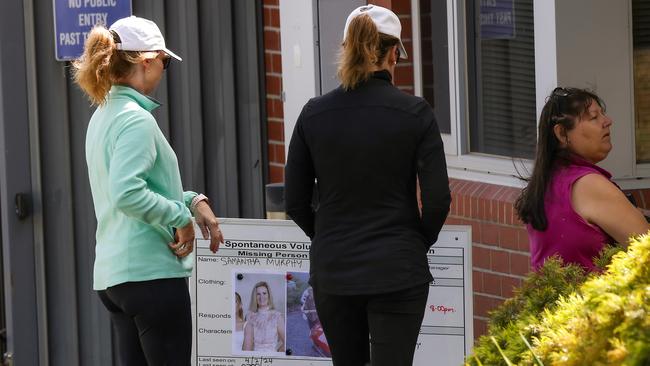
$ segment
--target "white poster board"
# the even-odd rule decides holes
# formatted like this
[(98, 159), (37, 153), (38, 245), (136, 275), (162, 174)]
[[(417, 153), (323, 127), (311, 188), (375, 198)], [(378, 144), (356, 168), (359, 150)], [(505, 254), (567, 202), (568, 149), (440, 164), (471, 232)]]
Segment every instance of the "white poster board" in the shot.
[[(209, 241), (197, 239), (195, 258), (195, 269), (190, 284), (194, 327), (193, 366), (250, 366), (254, 365), (295, 366), (330, 366), (329, 349), (313, 307), (313, 300), (308, 282), (310, 240), (292, 221), (270, 220), (223, 219), (220, 224), (225, 240), (216, 254), (209, 251)], [(431, 284), (427, 306), (415, 354), (414, 365), (420, 366), (435, 364), (441, 366), (460, 365), (471, 349), (473, 342), (473, 321), (471, 271), (471, 232), (468, 226), (445, 226), (427, 256), (434, 279)], [(272, 304), (273, 310), (254, 311), (256, 304)]]

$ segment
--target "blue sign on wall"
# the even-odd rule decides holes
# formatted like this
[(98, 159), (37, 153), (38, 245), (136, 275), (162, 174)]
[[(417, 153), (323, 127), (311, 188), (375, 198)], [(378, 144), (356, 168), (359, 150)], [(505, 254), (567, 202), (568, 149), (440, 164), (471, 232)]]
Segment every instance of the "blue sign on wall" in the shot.
[(78, 58), (83, 52), (83, 46), (89, 32), (96, 25), (101, 24), (107, 27), (120, 18), (126, 17), (132, 14), (131, 0), (54, 0), (54, 5), (55, 43), (56, 59), (60, 61), (71, 60)]
[(515, 38), (515, 17), (514, 0), (480, 0), (480, 26), (482, 39), (510, 39)]

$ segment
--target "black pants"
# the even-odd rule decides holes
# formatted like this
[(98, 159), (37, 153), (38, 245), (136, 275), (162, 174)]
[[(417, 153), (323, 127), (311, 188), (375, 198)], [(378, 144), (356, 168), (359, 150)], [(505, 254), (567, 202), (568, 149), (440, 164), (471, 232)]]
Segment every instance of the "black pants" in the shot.
[(185, 278), (172, 278), (138, 282), (128, 282), (114, 286), (102, 291), (98, 291), (98, 295), (110, 313), (116, 336), (118, 355), (119, 359), (118, 364), (124, 366), (160, 365), (181, 366), (188, 366), (191, 362), (192, 333), (191, 308), (188, 287)]
[(317, 311), (332, 353), (334, 366), (362, 366), (369, 363), (373, 366), (411, 366), (428, 296), (429, 284), (427, 283), (412, 288), (384, 294), (343, 296), (324, 293), (314, 290)]

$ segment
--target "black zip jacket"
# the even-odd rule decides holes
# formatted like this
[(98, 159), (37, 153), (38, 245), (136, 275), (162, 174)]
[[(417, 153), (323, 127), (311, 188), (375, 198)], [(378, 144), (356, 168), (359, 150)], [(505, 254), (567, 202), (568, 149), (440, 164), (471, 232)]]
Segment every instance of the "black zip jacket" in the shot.
[[(385, 293), (412, 287), (432, 280), (426, 255), (429, 248), (436, 240), (448, 213), (451, 199), (442, 140), (432, 109), (424, 99), (403, 93), (392, 85), (390, 72), (380, 71), (354, 89), (346, 92), (340, 87), (322, 96), (311, 99), (304, 107), (298, 119), (291, 139), (286, 167), (285, 194), (287, 213), (312, 240), (310, 252), (310, 283), (320, 291), (343, 295)], [(421, 187), (422, 213), (420, 217), (416, 195), (417, 178)], [(316, 181), (318, 202), (315, 208), (311, 203)]]

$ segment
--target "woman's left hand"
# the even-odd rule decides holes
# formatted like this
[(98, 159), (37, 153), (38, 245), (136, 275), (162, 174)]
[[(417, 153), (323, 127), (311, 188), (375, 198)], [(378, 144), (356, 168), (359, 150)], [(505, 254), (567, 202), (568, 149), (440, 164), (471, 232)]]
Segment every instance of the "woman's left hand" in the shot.
[(217, 219), (210, 207), (206, 201), (201, 201), (196, 205), (195, 212), (195, 219), (197, 224), (201, 230), (204, 239), (210, 238), (211, 241), (210, 246), (210, 250), (215, 253), (219, 248), (220, 244), (224, 242), (223, 235), (219, 227), (219, 224)]

